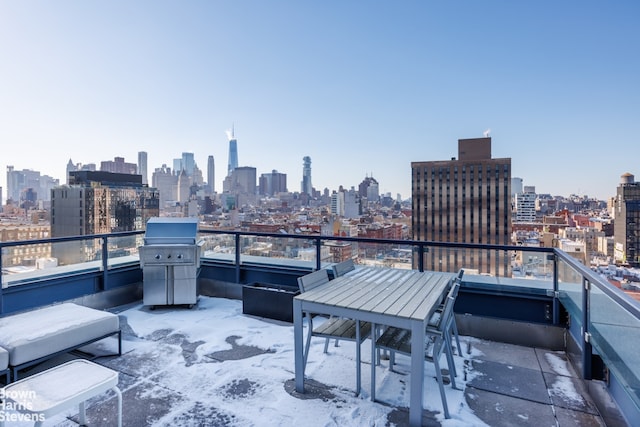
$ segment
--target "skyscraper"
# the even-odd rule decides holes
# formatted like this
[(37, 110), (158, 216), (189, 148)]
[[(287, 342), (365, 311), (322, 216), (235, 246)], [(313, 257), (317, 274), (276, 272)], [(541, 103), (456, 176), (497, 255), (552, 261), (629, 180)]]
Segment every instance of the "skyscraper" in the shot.
[(312, 195), (313, 190), (311, 178), (311, 159), (308, 155), (303, 158), (303, 176), (301, 184), (301, 192), (310, 195)]
[[(412, 162), (412, 174), (413, 236), (415, 240), (442, 242), (477, 243), (503, 245), (510, 245), (511, 231), (511, 158), (491, 159), (491, 137), (464, 139), (458, 140), (458, 160), (442, 161)], [(424, 255), (425, 269), (440, 271), (455, 271), (461, 268), (477, 269), (481, 273), (505, 276), (510, 274), (508, 254), (503, 251), (464, 249), (451, 250), (434, 246)]]
[(626, 173), (621, 176), (621, 182), (617, 189), (614, 210), (615, 219), (614, 226), (614, 259), (618, 262), (627, 263), (635, 268), (640, 267), (640, 182), (634, 182), (634, 175)]
[(183, 152), (181, 161), (182, 169), (185, 170), (186, 174), (188, 177), (192, 177), (194, 173), (195, 165), (194, 153), (187, 152)]
[(210, 155), (209, 157), (208, 155), (207, 170), (207, 183), (210, 194), (215, 192), (215, 167), (214, 156)]
[(142, 183), (144, 184), (148, 184), (147, 169), (147, 152), (143, 151), (139, 151), (141, 152), (138, 152), (138, 163), (137, 174), (141, 175), (142, 177)]
[(229, 139), (229, 148), (228, 171), (228, 176), (230, 176), (233, 171), (238, 167), (238, 156), (237, 141), (234, 134), (234, 129), (232, 126), (232, 130), (226, 133)]
[(278, 172), (279, 171), (273, 169), (271, 173), (266, 173), (261, 175), (259, 179), (259, 194), (264, 195), (272, 196), (278, 193), (283, 192), (287, 192), (286, 174)]

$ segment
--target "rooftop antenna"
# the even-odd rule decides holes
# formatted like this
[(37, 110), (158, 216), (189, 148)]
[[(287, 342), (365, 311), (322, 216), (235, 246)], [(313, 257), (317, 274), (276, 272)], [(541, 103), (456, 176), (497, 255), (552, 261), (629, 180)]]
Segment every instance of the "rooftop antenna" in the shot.
[(483, 132), (483, 136), (486, 138), (489, 137), (491, 130), (490, 128), (488, 129)]

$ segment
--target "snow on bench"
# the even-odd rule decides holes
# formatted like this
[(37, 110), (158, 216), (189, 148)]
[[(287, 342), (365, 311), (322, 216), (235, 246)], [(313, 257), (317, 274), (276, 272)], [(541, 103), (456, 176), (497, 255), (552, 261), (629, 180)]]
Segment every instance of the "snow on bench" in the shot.
[(72, 303), (62, 303), (0, 318), (0, 346), (8, 352), (8, 366), (11, 371), (11, 381), (17, 380), (19, 370), (39, 363), (60, 354), (74, 350), (88, 344), (116, 334), (118, 338), (118, 355), (121, 355), (121, 333), (118, 315)]

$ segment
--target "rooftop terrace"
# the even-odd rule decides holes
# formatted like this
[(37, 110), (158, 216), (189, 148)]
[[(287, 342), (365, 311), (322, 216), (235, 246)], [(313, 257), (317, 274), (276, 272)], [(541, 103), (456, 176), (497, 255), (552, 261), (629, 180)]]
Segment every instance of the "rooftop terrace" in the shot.
[[(355, 363), (352, 343), (343, 343), (325, 355), (322, 350), (324, 340), (313, 339), (307, 371), (308, 391), (304, 394), (296, 394), (293, 382), (293, 328), (291, 324), (242, 314), (242, 301), (201, 296), (195, 308), (168, 307), (151, 310), (139, 303), (117, 308), (124, 331), (123, 355), (119, 357), (105, 356), (96, 361), (119, 372), (119, 387), (124, 395), (123, 425), (131, 426), (155, 425), (160, 426), (271, 426), (294, 425), (317, 426), (408, 425), (408, 360), (399, 356), (394, 372), (389, 371), (387, 361), (383, 360), (377, 370), (378, 402), (371, 402), (367, 393), (371, 379), (363, 375), (363, 393), (356, 397), (354, 389)], [(446, 388), (452, 419), (444, 420), (433, 369), (426, 374), (424, 424), (430, 426), (508, 426), (603, 426), (604, 422), (590, 396), (562, 352), (519, 346), (462, 336), (465, 354), (455, 357), (460, 377), (456, 380), (460, 390)], [(89, 426), (114, 426), (116, 411), (115, 394), (109, 393), (91, 401), (87, 411)], [(71, 426), (78, 422), (77, 407), (46, 421), (45, 426)], [(114, 351), (116, 339), (108, 339), (83, 349), (90, 354), (109, 354)], [(29, 374), (78, 356), (67, 355), (33, 369)], [(365, 354), (363, 364), (371, 366)]]

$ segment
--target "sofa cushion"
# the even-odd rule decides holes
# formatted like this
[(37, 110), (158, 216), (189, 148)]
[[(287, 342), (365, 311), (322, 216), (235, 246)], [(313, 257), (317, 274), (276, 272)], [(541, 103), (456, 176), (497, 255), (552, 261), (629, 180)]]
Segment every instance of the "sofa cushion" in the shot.
[(0, 347), (0, 371), (5, 371), (8, 367), (9, 359), (9, 355), (8, 351), (3, 348)]

